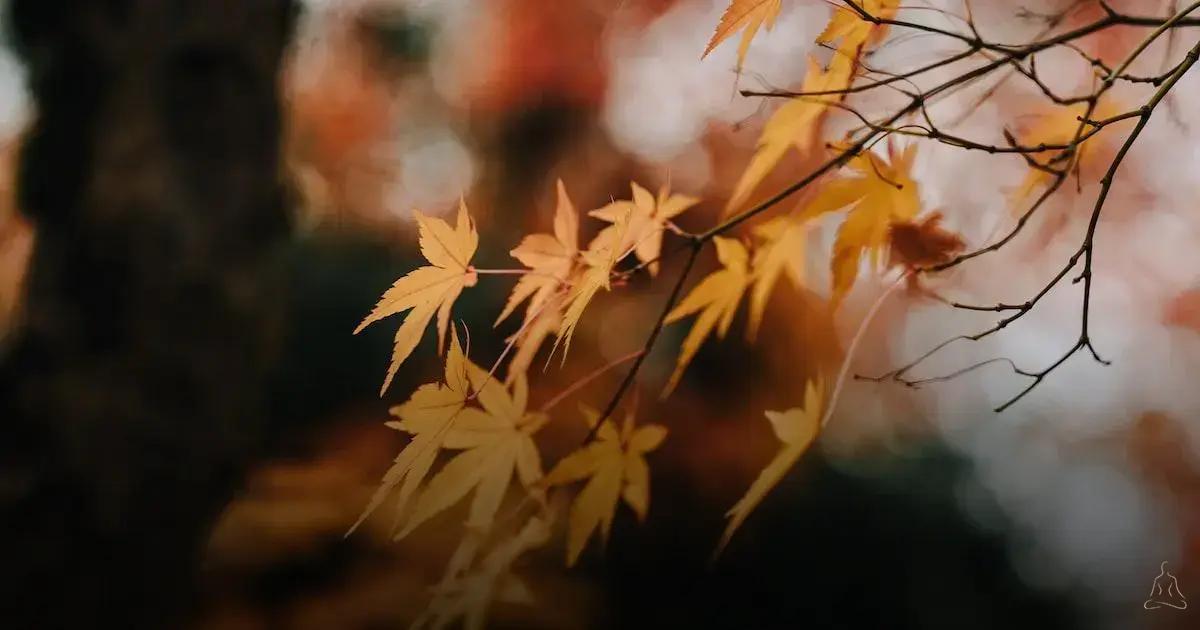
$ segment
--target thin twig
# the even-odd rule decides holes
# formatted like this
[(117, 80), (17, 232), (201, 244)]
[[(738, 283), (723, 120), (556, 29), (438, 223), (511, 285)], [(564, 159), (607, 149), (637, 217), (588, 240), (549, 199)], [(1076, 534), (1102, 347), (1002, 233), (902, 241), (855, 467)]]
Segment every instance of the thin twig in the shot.
[(703, 247), (703, 242), (699, 238), (690, 240), (691, 250), (673, 288), (644, 344), (642, 351), (637, 357), (601, 415), (598, 419), (585, 438), (584, 443), (592, 440), (602, 423), (614, 413), (619, 405), (626, 391), (630, 389), (642, 365), (652, 349), (665, 324), (666, 318), (680, 298), (688, 276), (696, 261)]
[(546, 402), (540, 409), (543, 412), (548, 412), (558, 404), (568, 397), (589, 384), (604, 374), (618, 366), (636, 358), (644, 354), (645, 350), (638, 350), (614, 360), (598, 368), (583, 378), (576, 381), (571, 385)]
[(849, 372), (852, 360), (860, 343), (864, 337), (869, 324), (873, 321), (883, 304), (908, 277), (910, 273), (905, 273), (895, 280), (876, 300), (864, 317), (849, 345), (833, 389), (819, 425), (823, 429), (832, 417)]

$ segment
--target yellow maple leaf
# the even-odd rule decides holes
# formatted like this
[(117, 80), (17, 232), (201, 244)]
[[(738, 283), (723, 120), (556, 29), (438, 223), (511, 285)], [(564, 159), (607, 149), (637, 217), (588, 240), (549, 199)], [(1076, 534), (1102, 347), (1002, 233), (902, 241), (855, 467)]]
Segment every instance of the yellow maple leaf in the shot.
[(705, 57), (737, 31), (742, 30), (742, 36), (738, 51), (737, 69), (740, 71), (752, 40), (761, 28), (771, 29), (782, 8), (782, 0), (732, 0), (723, 14), (701, 58)]
[(420, 250), (431, 265), (418, 268), (398, 280), (384, 294), (371, 312), (354, 331), (356, 335), (372, 323), (393, 315), (408, 312), (395, 336), (393, 354), (387, 374), (380, 391), (381, 396), (387, 390), (399, 367), (411, 354), (433, 317), (437, 314), (437, 332), (439, 355), (443, 346), (453, 304), (464, 288), (474, 286), (478, 276), (470, 263), (478, 244), (478, 236), (464, 201), (460, 203), (456, 226), (452, 228), (446, 221), (414, 212), (418, 224)]
[(848, 207), (848, 213), (836, 236), (831, 264), (833, 280), (832, 303), (834, 310), (855, 283), (863, 252), (870, 253), (873, 266), (878, 266), (880, 255), (886, 248), (890, 226), (893, 222), (911, 220), (920, 210), (919, 188), (910, 174), (916, 153), (916, 145), (909, 145), (899, 156), (891, 155), (889, 160), (868, 150), (853, 158), (848, 165), (857, 176), (833, 180), (820, 189), (801, 214), (807, 219)]
[[(631, 183), (632, 199), (613, 202), (601, 208), (591, 211), (588, 215), (614, 224), (601, 231), (593, 242), (607, 247), (611, 240), (620, 243), (619, 249), (623, 251), (631, 248), (639, 261), (649, 263), (648, 268), (652, 276), (657, 274), (659, 266), (657, 260), (660, 256), (664, 230), (668, 222), (697, 204), (701, 200), (688, 196), (671, 194), (667, 187), (662, 188), (657, 197), (636, 183)], [(620, 224), (622, 217), (629, 217), (623, 228)]]
[[(873, 46), (885, 38), (889, 28), (888, 24), (877, 24), (863, 19), (858, 12), (846, 6), (837, 6), (827, 26), (817, 39), (817, 43), (835, 45), (840, 53), (856, 58), (860, 48)], [(861, 0), (859, 5), (869, 14), (880, 19), (894, 19), (900, 4), (900, 0)]]
[[(605, 420), (597, 430), (596, 440), (563, 458), (544, 479), (545, 485), (550, 486), (572, 483), (587, 478), (588, 482), (577, 496), (570, 510), (568, 526), (567, 566), (573, 566), (592, 534), (599, 526), (602, 542), (607, 540), (619, 498), (623, 501), (643, 520), (650, 505), (649, 469), (644, 456), (658, 447), (667, 435), (667, 429), (661, 425), (651, 424), (635, 428), (631, 412), (619, 430), (611, 420)], [(583, 412), (590, 428), (594, 427), (600, 416), (596, 411), (584, 408)]]
[[(791, 99), (774, 112), (764, 127), (754, 156), (736, 185), (726, 207), (726, 213), (731, 212), (746, 203), (753, 191), (778, 164), (791, 147), (803, 152), (809, 151), (817, 143), (820, 124), (831, 103), (841, 102), (843, 95), (832, 94), (825, 96), (803, 97)], [(845, 89), (849, 86), (853, 75), (855, 63), (853, 59), (843, 56), (835, 56), (827, 69), (822, 70), (816, 60), (810, 56), (808, 60), (808, 66), (801, 92), (825, 92)]]
[(506, 340), (515, 344), (515, 350), (507, 368), (506, 383), (510, 383), (519, 375), (527, 373), (537, 352), (548, 338), (560, 329), (563, 319), (563, 310), (568, 293), (561, 291), (552, 295), (549, 301), (542, 306), (522, 327), (515, 335)]
[[(523, 375), (517, 377), (510, 390), (474, 363), (467, 361), (467, 369), (471, 385), (482, 408), (468, 407), (461, 410), (441, 441), (441, 448), (462, 451), (442, 467), (427, 484), (417, 500), (411, 517), (396, 538), (403, 538), (424, 522), (456, 504), (474, 488), (475, 492), (467, 522), (468, 528), (478, 532), (487, 532), (515, 474), (524, 488), (530, 488), (543, 476), (539, 453), (532, 437), (548, 420), (544, 413), (527, 411), (527, 382)], [(434, 428), (423, 418), (417, 421), (399, 423), (398, 428), (418, 435)]]
[(750, 281), (747, 249), (735, 239), (714, 237), (718, 258), (724, 267), (712, 273), (699, 283), (665, 318), (664, 323), (669, 324), (696, 313), (700, 313), (683, 342), (676, 367), (663, 393), (664, 398), (674, 390), (687, 366), (707, 337), (716, 329), (719, 338), (723, 338), (731, 324), (742, 296)]
[(515, 345), (516, 350), (508, 366), (506, 382), (510, 384), (516, 376), (527, 372), (535, 355), (546, 339), (560, 327), (571, 290), (586, 272), (578, 245), (579, 218), (577, 210), (568, 195), (563, 183), (560, 179), (557, 183), (557, 203), (552, 234), (535, 234), (527, 236), (510, 253), (532, 271), (518, 281), (496, 323), (498, 324), (512, 314), (520, 304), (528, 300), (524, 321), (520, 329), (506, 341)]
[(452, 428), (455, 419), (465, 407), (470, 386), (467, 374), (467, 361), (458, 340), (457, 333), (452, 330), (450, 347), (447, 354), (443, 382), (426, 384), (419, 387), (406, 402), (391, 409), (389, 413), (399, 418), (400, 422), (388, 422), (389, 426), (413, 434), (413, 438), (395, 459), (363, 513), (348, 533), (354, 531), (395, 491), (397, 523), (404, 514), (407, 504), (427, 475), (444, 440), (455, 437)]
[[(1086, 104), (1077, 104), (1072, 106), (1053, 106), (1046, 112), (1038, 116), (1035, 122), (1017, 136), (1023, 146), (1036, 146), (1041, 144), (1064, 145), (1073, 141), (1083, 124), (1077, 119), (1087, 112)], [(1029, 199), (1034, 193), (1052, 182), (1056, 175), (1031, 166), (1021, 184), (1013, 193), (1012, 200), (1015, 205)], [(1082, 168), (1091, 167), (1095, 158), (1096, 149), (1100, 146), (1098, 138), (1093, 137), (1077, 146), (1075, 159)], [(1067, 160), (1054, 160), (1064, 152), (1058, 150), (1028, 154), (1030, 158), (1060, 171), (1068, 166)], [(1111, 99), (1100, 100), (1090, 117), (1094, 120), (1102, 120), (1122, 113), (1119, 107), (1114, 104)], [(1090, 129), (1083, 125), (1083, 133)], [(1027, 208), (1017, 208), (1022, 212)]]
[(778, 217), (756, 227), (753, 232), (762, 242), (756, 247), (751, 261), (752, 285), (749, 302), (749, 319), (746, 337), (751, 341), (755, 340), (771, 293), (782, 274), (786, 272), (798, 288), (804, 286), (805, 252), (809, 225), (803, 220), (795, 217)]
[(486, 627), (488, 609), (493, 602), (528, 605), (533, 603), (533, 594), (524, 582), (513, 573), (513, 566), (521, 556), (544, 545), (550, 538), (550, 521), (535, 515), (515, 535), (500, 543), (486, 555), (475, 569), (461, 576), (454, 576), (438, 587), (428, 609), (411, 625), (412, 629), (429, 628), (433, 630), (447, 627), (460, 618), (465, 630), (482, 630)]
[(563, 314), (559, 321), (556, 340), (551, 352), (552, 357), (561, 343), (564, 347), (563, 362), (569, 351), (574, 332), (584, 311), (601, 288), (609, 291), (612, 271), (616, 263), (625, 256), (626, 248), (622, 246), (626, 239), (633, 212), (631, 208), (616, 209), (610, 216), (613, 224), (601, 232), (591, 243), (588, 250), (580, 254), (585, 267), (573, 281), (563, 300)]
[(578, 238), (579, 221), (577, 212), (567, 193), (563, 183), (560, 179), (557, 183), (558, 201), (555, 216), (553, 234), (533, 234), (527, 236), (509, 253), (532, 271), (519, 279), (496, 323), (503, 322), (522, 302), (529, 301), (526, 313), (527, 322), (544, 306), (547, 300), (568, 281), (579, 255)]
[(780, 482), (787, 472), (806, 451), (819, 432), (822, 413), (823, 385), (819, 380), (815, 383), (811, 381), (806, 384), (804, 406), (783, 412), (767, 411), (765, 415), (770, 422), (776, 436), (783, 444), (782, 448), (751, 484), (746, 493), (726, 514), (729, 519), (717, 551), (724, 548), (734, 533), (771, 490)]

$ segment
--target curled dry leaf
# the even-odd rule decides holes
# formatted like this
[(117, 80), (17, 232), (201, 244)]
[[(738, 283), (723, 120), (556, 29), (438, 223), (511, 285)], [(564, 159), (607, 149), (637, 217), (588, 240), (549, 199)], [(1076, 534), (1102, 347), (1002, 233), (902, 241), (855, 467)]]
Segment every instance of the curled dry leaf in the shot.
[(941, 227), (942, 214), (934, 211), (921, 220), (893, 222), (889, 228), (890, 251), (889, 256), (889, 266), (901, 266), (910, 271), (944, 263), (949, 261), (964, 249), (965, 243), (959, 234), (952, 232)]

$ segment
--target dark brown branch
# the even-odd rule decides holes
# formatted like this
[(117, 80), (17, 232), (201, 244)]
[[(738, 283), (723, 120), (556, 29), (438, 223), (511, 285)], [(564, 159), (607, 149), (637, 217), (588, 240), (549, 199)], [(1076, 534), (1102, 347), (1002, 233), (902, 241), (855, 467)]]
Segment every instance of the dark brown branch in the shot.
[(1035, 374), (1034, 382), (997, 409), (999, 413), (1024, 397), (1049, 374), (1080, 350), (1087, 348), (1095, 361), (1108, 365), (1108, 361), (1102, 359), (1091, 341), (1089, 333), (1090, 306), (1093, 283), (1094, 238), (1102, 212), (1116, 174), (1129, 151), (1148, 123), (1155, 109), (1180, 79), (1200, 59), (1200, 43), (1197, 43), (1187, 54), (1184, 60), (1143, 107), (1136, 126), (1121, 147), (1101, 181), (1101, 188), (1092, 212), (1083, 244), (1075, 256), (1084, 255), (1084, 268), (1080, 278), (1084, 285), (1080, 336), (1075, 345), (1049, 367)]
[[(905, 118), (924, 109), (931, 100), (1005, 67), (1023, 68), (1020, 63), (1041, 51), (1063, 45), (1116, 25), (1144, 26), (1157, 29), (1125, 62), (1111, 74), (1093, 96), (1070, 102), (1086, 102), (1088, 106), (1072, 142), (1061, 146), (1022, 147), (1013, 140), (1007, 149), (985, 145), (942, 133), (932, 126), (924, 131), (927, 137), (965, 148), (1022, 155), (1032, 167), (1053, 174), (1055, 180), (1018, 222), (1013, 231), (997, 243), (959, 257), (941, 266), (920, 271), (936, 271), (949, 268), (990, 251), (995, 251), (1011, 241), (1048, 197), (1061, 186), (1067, 175), (1078, 167), (1078, 145), (1109, 124), (1133, 117), (1132, 113), (1101, 121), (1091, 120), (1100, 97), (1121, 77), (1130, 62), (1140, 54), (1151, 41), (1164, 31), (1186, 26), (1200, 26), (1200, 19), (1186, 17), (1200, 2), (1168, 18), (1142, 18), (1108, 11), (1105, 16), (1075, 29), (1019, 46), (984, 41), (975, 30), (969, 35), (929, 26), (873, 16), (852, 0), (844, 1), (866, 21), (946, 36), (967, 43), (967, 50), (935, 63), (860, 87), (849, 86), (843, 90), (820, 92), (771, 93), (745, 92), (748, 96), (815, 96), (858, 93), (893, 84), (985, 51), (998, 54), (985, 63), (947, 80), (927, 91), (910, 95), (910, 102), (880, 122), (873, 123), (854, 111), (865, 124), (865, 133), (831, 158), (791, 185), (762, 202), (689, 239), (690, 256), (667, 304), (658, 317), (641, 355), (632, 366), (601, 417), (601, 421), (611, 416), (630, 387), (656, 340), (702, 247), (714, 238), (771, 209), (794, 194), (804, 189), (892, 133), (907, 133), (894, 125)], [(951, 342), (963, 339), (978, 340), (1001, 330), (1027, 313), (1077, 265), (1080, 256), (1087, 255), (1089, 264), (1085, 269), (1085, 302), (1090, 293), (1090, 235), (1085, 248), (1078, 251), (1050, 282), (1025, 304), (988, 307), (955, 306), (972, 310), (1016, 311), (982, 333), (947, 340), (908, 365), (880, 378), (897, 378)], [(1042, 164), (1029, 156), (1049, 150), (1060, 150), (1049, 164)], [(1179, 67), (1163, 87), (1169, 90), (1191, 63)], [(1049, 165), (1062, 161), (1068, 162), (1066, 168), (1058, 170)], [(1083, 345), (1090, 348), (1090, 341), (1085, 339)], [(595, 427), (587, 439), (594, 437)]]
[(642, 365), (652, 349), (665, 324), (665, 320), (680, 298), (687, 279), (703, 247), (704, 241), (697, 238), (693, 238), (688, 241), (690, 248), (690, 252), (672, 290), (644, 344), (643, 348), (628, 371), (595, 425), (591, 428), (584, 441), (589, 442), (594, 438), (602, 423), (614, 414), (625, 394), (631, 388)]
[[(915, 379), (908, 379), (900, 376), (893, 379), (911, 389), (918, 389), (924, 385), (950, 381), (977, 370), (998, 363), (1006, 363), (1015, 374), (1035, 378), (1036, 374), (1029, 372), (1018, 367), (1014, 361), (1006, 357), (998, 357), (977, 362), (968, 366), (940, 376)], [(857, 380), (878, 382), (893, 377), (889, 375), (881, 377), (866, 377), (859, 375), (854, 375)]]

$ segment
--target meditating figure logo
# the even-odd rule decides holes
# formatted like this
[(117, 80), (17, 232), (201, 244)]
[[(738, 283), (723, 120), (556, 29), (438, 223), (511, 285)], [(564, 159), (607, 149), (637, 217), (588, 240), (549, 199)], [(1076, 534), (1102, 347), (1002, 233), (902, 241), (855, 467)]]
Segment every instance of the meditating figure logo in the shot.
[(1187, 602), (1179, 587), (1178, 580), (1172, 573), (1165, 571), (1166, 560), (1160, 564), (1160, 573), (1154, 580), (1150, 596), (1144, 603), (1143, 607), (1148, 610), (1153, 610), (1166, 606), (1184, 611), (1187, 607)]

